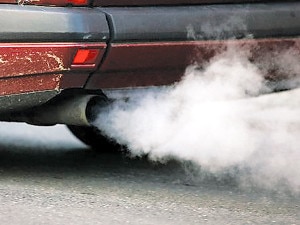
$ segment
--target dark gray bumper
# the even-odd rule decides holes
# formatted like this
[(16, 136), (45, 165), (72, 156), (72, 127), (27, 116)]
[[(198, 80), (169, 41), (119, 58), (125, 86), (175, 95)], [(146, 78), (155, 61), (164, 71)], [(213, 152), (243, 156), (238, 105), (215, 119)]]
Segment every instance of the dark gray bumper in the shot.
[[(31, 6), (6, 5), (4, 4), (0, 5), (0, 42), (7, 42), (83, 41), (106, 41), (111, 38), (114, 42), (153, 41), (163, 41), (223, 39), (242, 38), (259, 38), (282, 37), (300, 36), (300, 2), (288, 2), (286, 3), (244, 4), (206, 5), (198, 6), (140, 7), (74, 8)], [(110, 24), (107, 24), (107, 17)]]
[(113, 42), (137, 41), (194, 40), (222, 39), (243, 38), (263, 38), (300, 36), (300, 2), (287, 2), (285, 3), (243, 4), (205, 5), (199, 6), (137, 7), (100, 8), (98, 9), (108, 14), (110, 19), (110, 25), (113, 29)]
[(107, 23), (105, 14), (99, 11), (88, 8), (72, 8), (32, 6), (25, 6), (0, 4), (0, 42), (35, 42), (58, 41), (106, 41), (109, 37), (109, 29)]

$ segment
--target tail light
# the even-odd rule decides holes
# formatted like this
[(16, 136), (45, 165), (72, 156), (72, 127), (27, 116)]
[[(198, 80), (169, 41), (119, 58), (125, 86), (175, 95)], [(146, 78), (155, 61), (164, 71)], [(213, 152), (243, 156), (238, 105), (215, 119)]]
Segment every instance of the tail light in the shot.
[(93, 48), (88, 49), (84, 48), (82, 49), (78, 49), (73, 59), (72, 66), (70, 67), (75, 68), (80, 68), (91, 69), (96, 68), (100, 60), (101, 56), (103, 52), (99, 49)]
[(70, 4), (77, 5), (88, 5), (88, 2), (90, 1), (86, 0), (68, 0), (66, 1)]

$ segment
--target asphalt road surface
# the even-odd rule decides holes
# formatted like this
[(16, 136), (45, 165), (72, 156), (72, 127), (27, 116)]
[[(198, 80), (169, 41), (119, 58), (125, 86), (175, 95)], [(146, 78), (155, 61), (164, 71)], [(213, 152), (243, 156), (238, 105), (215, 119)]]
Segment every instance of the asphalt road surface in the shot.
[(64, 127), (33, 127), (20, 124), (1, 123), (0, 131), (0, 224), (74, 224), (130, 224), (134, 225), (153, 224), (176, 224), (180, 225), (189, 224), (300, 224), (300, 194), (273, 190), (268, 191), (253, 187), (242, 187), (238, 185), (234, 176), (218, 178), (196, 171), (186, 163), (171, 161), (164, 164), (149, 162), (146, 157), (133, 159), (124, 155), (108, 154), (96, 154), (72, 137)]

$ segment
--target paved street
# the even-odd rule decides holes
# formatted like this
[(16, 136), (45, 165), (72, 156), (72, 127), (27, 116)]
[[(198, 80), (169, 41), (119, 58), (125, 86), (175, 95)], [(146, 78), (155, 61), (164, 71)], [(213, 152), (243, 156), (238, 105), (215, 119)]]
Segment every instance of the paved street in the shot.
[(133, 159), (124, 155), (104, 154), (96, 154), (72, 137), (64, 127), (33, 127), (20, 124), (14, 124), (2, 123), (0, 127), (0, 224), (73, 224), (131, 224), (135, 225), (149, 224), (178, 225), (189, 224), (300, 224), (300, 194), (282, 190), (269, 190), (239, 185), (236, 174), (217, 176), (203, 172), (199, 169), (193, 168), (188, 162), (182, 163), (175, 161), (171, 161), (164, 164), (150, 162), (145, 158)]

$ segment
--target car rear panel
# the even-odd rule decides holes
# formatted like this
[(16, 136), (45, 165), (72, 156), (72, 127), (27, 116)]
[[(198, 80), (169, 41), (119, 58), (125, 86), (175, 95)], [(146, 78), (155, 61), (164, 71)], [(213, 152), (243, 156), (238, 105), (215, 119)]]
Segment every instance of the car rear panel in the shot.
[[(84, 8), (70, 9), (72, 8), (62, 8), (29, 6), (7, 5), (0, 5), (0, 78), (1, 95), (56, 89), (60, 89), (63, 79), (65, 88), (78, 87), (83, 87), (90, 72), (91, 68), (85, 70), (78, 68), (72, 66), (72, 61), (78, 49), (92, 48), (100, 50), (99, 57), (103, 56), (106, 48), (106, 42), (109, 37), (109, 29), (106, 21), (106, 17), (103, 13)], [(66, 78), (67, 77), (72, 80), (67, 83)], [(83, 82), (81, 84), (77, 83), (79, 79)], [(98, 21), (95, 23), (90, 21)], [(69, 83), (69, 87), (65, 86)], [(94, 68), (98, 67), (95, 64)], [(76, 82), (71, 81), (76, 80)]]
[[(105, 7), (97, 9), (107, 14), (112, 33), (108, 48), (108, 53), (99, 70), (91, 76), (86, 86), (90, 89), (105, 88), (128, 88), (145, 86), (166, 85), (178, 81), (183, 74), (187, 66), (196, 62), (203, 65), (216, 55), (226, 50), (228, 45), (246, 48), (253, 52), (254, 59), (261, 59), (266, 54), (277, 53), (291, 49), (299, 53), (300, 20), (300, 3), (296, 2), (289, 3), (245, 4), (187, 6), (133, 7)], [(272, 72), (274, 74), (266, 74), (266, 77), (274, 79), (280, 77)], [(294, 57), (300, 57), (297, 53)]]
[[(73, 82), (69, 82), (69, 87), (82, 87), (87, 79), (83, 80), (81, 84), (74, 82), (77, 77), (86, 78), (90, 72), (83, 72), (75, 74), (73, 70), (72, 60), (78, 49), (86, 48), (86, 46), (102, 50), (101, 58), (105, 49), (105, 45), (101, 44), (89, 43), (85, 44), (67, 43), (42, 43), (26, 44), (24, 43), (20, 44), (16, 43), (4, 44), (0, 44), (0, 95), (4, 95), (45, 90), (59, 89), (62, 85), (62, 78), (66, 79), (65, 75)], [(72, 76), (67, 76), (66, 73), (73, 73)]]

